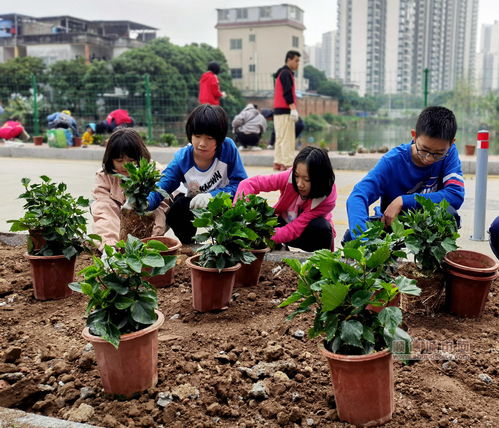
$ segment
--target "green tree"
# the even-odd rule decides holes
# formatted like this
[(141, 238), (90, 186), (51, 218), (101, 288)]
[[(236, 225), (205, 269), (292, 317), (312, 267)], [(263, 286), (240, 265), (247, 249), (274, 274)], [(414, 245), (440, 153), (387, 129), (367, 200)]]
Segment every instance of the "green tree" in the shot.
[(304, 78), (309, 80), (309, 90), (313, 91), (317, 91), (321, 85), (321, 84), (326, 83), (328, 79), (323, 71), (320, 70), (311, 65), (308, 65), (303, 68)]
[(85, 62), (83, 58), (78, 58), (73, 60), (65, 60), (57, 61), (49, 67), (47, 75), (47, 82), (53, 91), (53, 95), (52, 106), (54, 110), (59, 110), (68, 109), (74, 112), (80, 110), (80, 101), (82, 93), (85, 90), (84, 77), (89, 66)]
[(31, 91), (32, 83), (32, 75), (36, 75), (39, 81), (43, 81), (42, 77), (45, 67), (44, 63), (40, 58), (28, 57), (17, 57), (0, 64), (0, 97), (4, 100), (14, 94), (19, 94), (25, 96), (29, 96)]
[(344, 91), (343, 87), (340, 82), (333, 80), (326, 80), (321, 83), (317, 91), (319, 94), (328, 96), (342, 100), (341, 99)]

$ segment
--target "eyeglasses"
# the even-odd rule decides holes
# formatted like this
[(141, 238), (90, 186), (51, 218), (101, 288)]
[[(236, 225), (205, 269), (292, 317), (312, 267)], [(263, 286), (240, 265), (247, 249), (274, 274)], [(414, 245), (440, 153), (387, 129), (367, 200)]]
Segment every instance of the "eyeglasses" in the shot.
[(415, 141), (414, 143), (417, 153), (417, 154), (422, 160), (426, 159), (430, 157), (435, 161), (439, 161), (443, 159), (448, 156), (448, 152), (441, 154), (443, 153), (433, 153), (423, 149), (419, 149), (417, 144)]

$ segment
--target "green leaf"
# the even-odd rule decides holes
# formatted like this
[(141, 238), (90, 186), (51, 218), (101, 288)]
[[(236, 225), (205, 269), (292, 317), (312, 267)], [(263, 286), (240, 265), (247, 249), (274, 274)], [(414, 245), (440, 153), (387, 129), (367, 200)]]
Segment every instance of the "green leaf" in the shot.
[(367, 290), (359, 290), (352, 295), (351, 302), (353, 306), (357, 307), (361, 307), (366, 305), (371, 299), (373, 294), (371, 291)]
[(390, 332), (394, 332), (398, 326), (402, 323), (402, 314), (401, 310), (397, 307), (391, 306), (387, 306), (379, 313), (377, 317), (381, 324), (385, 329)]
[(359, 321), (353, 320), (349, 320), (347, 321), (342, 321), (340, 325), (341, 335), (341, 340), (349, 345), (358, 347), (362, 347), (361, 339), (363, 332), (363, 325)]
[(375, 344), (375, 336), (373, 330), (373, 329), (366, 325), (363, 326), (362, 338), (368, 342), (374, 344)]
[(371, 269), (375, 268), (381, 265), (386, 262), (386, 261), (390, 256), (390, 251), (389, 247), (385, 245), (377, 249), (372, 255), (366, 262), (367, 267)]
[(421, 294), (421, 290), (417, 285), (417, 284), (416, 280), (408, 278), (404, 276), (400, 276), (396, 278), (395, 283), (399, 290), (399, 292), (404, 294), (418, 296)]
[(140, 301), (136, 301), (131, 307), (131, 315), (133, 320), (141, 324), (147, 325), (151, 325), (156, 321), (157, 317), (156, 313), (154, 311), (154, 306), (150, 304), (152, 303)]
[(164, 261), (163, 257), (159, 254), (150, 254), (141, 258), (142, 264), (147, 266), (154, 267), (160, 267), (164, 266)]
[(295, 259), (285, 258), (282, 260), (292, 268), (295, 272), (300, 273), (301, 273), (301, 266), (302, 266), (299, 260)]
[(124, 296), (118, 296), (114, 301), (114, 306), (119, 310), (123, 310), (128, 308), (131, 307), (134, 302), (134, 299)]
[(322, 311), (332, 311), (343, 303), (347, 294), (349, 290), (349, 286), (345, 284), (337, 283), (338, 284), (331, 283), (327, 283), (322, 286)]
[(168, 248), (163, 242), (156, 240), (149, 240), (148, 242), (147, 240), (146, 246), (147, 248), (151, 248), (160, 251), (167, 251), (168, 249)]
[(142, 264), (141, 260), (136, 256), (129, 256), (125, 258), (125, 260), (126, 264), (134, 271), (138, 273), (141, 273), (143, 265)]
[(298, 292), (293, 292), (288, 298), (278, 305), (279, 308), (281, 308), (289, 305), (296, 302), (296, 301), (300, 300), (303, 296), (302, 294)]
[(356, 248), (355, 248), (348, 247), (344, 248), (344, 255), (346, 258), (353, 259), (357, 261), (361, 261), (363, 256), (362, 252)]

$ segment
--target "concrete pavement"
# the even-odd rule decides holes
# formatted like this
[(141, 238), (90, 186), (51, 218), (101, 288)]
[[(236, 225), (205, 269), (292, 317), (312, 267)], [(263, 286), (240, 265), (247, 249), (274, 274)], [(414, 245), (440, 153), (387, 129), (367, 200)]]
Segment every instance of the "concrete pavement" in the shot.
[[(7, 232), (11, 226), (5, 221), (20, 217), (23, 212), (22, 207), (23, 201), (16, 198), (22, 193), (21, 178), (26, 176), (36, 181), (40, 175), (49, 175), (55, 182), (63, 181), (68, 185), (68, 189), (72, 194), (85, 196), (90, 199), (92, 189), (94, 185), (94, 173), (99, 169), (102, 156), (102, 149), (97, 158), (92, 160), (54, 159), (50, 158), (24, 158), (0, 157), (0, 183), (2, 183), (0, 211), (0, 232)], [(333, 213), (337, 234), (335, 242), (337, 247), (347, 227), (346, 200), (354, 185), (365, 175), (367, 168), (359, 171), (347, 170), (342, 170), (335, 167), (338, 196), (337, 205)], [(473, 230), (473, 217), (475, 186), (474, 175), (465, 174), (466, 190), (465, 201), (460, 211), (462, 221), (461, 236), (458, 241), (459, 245), (463, 248), (474, 250), (493, 255), (487, 242), (470, 241)], [(488, 182), (488, 195), (486, 221), (487, 227), (499, 213), (499, 175), (489, 175)], [(250, 176), (261, 174), (272, 174), (272, 169), (268, 166), (255, 166), (249, 157), (245, 161), (247, 171)], [(278, 196), (278, 191), (264, 194), (271, 204), (276, 203)], [(89, 150), (91, 149), (50, 149), (65, 153)], [(262, 152), (254, 152), (254, 158), (265, 159)], [(337, 156), (333, 154), (333, 164), (337, 164)], [(88, 221), (91, 226), (91, 216), (87, 215)], [(355, 156), (349, 159), (361, 159)]]

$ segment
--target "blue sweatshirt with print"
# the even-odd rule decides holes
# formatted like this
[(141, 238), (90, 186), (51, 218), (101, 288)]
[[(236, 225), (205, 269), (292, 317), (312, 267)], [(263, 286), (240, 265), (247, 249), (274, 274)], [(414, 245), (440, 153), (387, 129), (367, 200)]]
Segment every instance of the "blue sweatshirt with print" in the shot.
[(354, 236), (358, 235), (357, 226), (365, 230), (365, 224), (369, 217), (369, 206), (380, 199), (381, 214), (396, 197), (402, 196), (404, 211), (418, 207), (415, 196), (421, 195), (437, 203), (444, 199), (456, 210), (460, 208), (464, 200), (464, 183), (461, 165), (456, 146), (452, 144), (445, 158), (428, 166), (420, 167), (413, 162), (411, 152), (412, 143), (407, 143), (394, 148), (384, 155), (371, 171), (355, 186), (347, 201), (347, 211), (350, 231)]
[[(199, 193), (209, 193), (213, 196), (220, 192), (226, 192), (234, 196), (240, 181), (248, 177), (238, 151), (233, 141), (229, 138), (225, 138), (224, 142), (217, 150), (211, 166), (205, 170), (200, 170), (196, 165), (194, 161), (194, 147), (190, 144), (177, 151), (172, 161), (162, 173), (162, 176), (157, 186), (169, 193), (175, 191), (181, 183), (187, 190), (189, 196)], [(153, 210), (158, 207), (163, 198), (158, 192), (151, 192), (148, 197), (149, 206), (148, 209)]]

